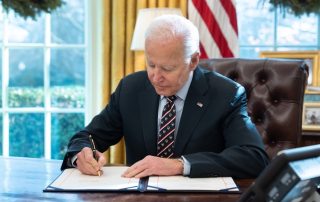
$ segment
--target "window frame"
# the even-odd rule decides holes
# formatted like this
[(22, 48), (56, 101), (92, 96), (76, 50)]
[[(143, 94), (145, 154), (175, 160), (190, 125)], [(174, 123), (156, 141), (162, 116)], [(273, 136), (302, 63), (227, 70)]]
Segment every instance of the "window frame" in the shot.
[[(101, 28), (102, 20), (102, 0), (94, 1), (84, 0), (85, 6), (84, 43), (79, 45), (77, 44), (51, 44), (50, 41), (50, 20), (51, 16), (48, 14), (44, 14), (45, 26), (45, 38), (43, 43), (8, 43), (8, 30), (6, 29), (8, 25), (8, 19), (4, 18), (3, 24), (4, 28), (2, 44), (0, 41), (2, 52), (2, 106), (0, 110), (2, 114), (2, 122), (3, 126), (2, 131), (2, 156), (8, 157), (10, 153), (9, 136), (9, 114), (14, 113), (44, 113), (44, 159), (51, 159), (51, 114), (56, 113), (83, 113), (85, 120), (85, 125), (89, 122), (94, 115), (101, 109), (101, 103), (102, 91), (100, 90), (102, 86), (102, 58), (101, 54), (102, 46)], [(9, 48), (28, 48), (33, 47), (42, 48), (44, 52), (44, 71), (43, 75), (44, 81), (44, 107), (17, 107), (13, 108), (8, 107), (8, 100), (7, 95), (9, 84)], [(50, 48), (84, 48), (85, 66), (85, 82), (84, 86), (85, 92), (85, 103), (84, 108), (75, 108), (71, 109), (63, 108), (55, 108), (51, 106), (50, 95), (50, 85), (49, 81), (50, 63)]]
[[(274, 19), (273, 25), (274, 26), (269, 28), (273, 30), (273, 43), (269, 45), (260, 45), (262, 44), (253, 45), (246, 43), (241, 43), (239, 34), (239, 57), (241, 57), (245, 58), (247, 56), (242, 56), (241, 52), (245, 53), (247, 51), (245, 50), (255, 49), (259, 49), (259, 50), (256, 55), (255, 55), (250, 58), (259, 58), (259, 53), (262, 51), (297, 51), (302, 50), (309, 51), (320, 50), (320, 12), (317, 16), (316, 14), (317, 26), (317, 40), (314, 44), (310, 45), (311, 44), (305, 45), (299, 45), (283, 44), (279, 44), (278, 39), (278, 31), (279, 19), (286, 16), (280, 12), (280, 8), (278, 8), (273, 10), (269, 10), (270, 15), (272, 15), (273, 21)], [(239, 6), (243, 6), (246, 2), (237, 2), (236, 6), (237, 10), (237, 16), (241, 15), (238, 10), (243, 10), (238, 8)], [(264, 5), (257, 4), (257, 9), (261, 9), (266, 6), (271, 6), (267, 3)], [(237, 20), (239, 20), (239, 17), (237, 17)], [(249, 0), (245, 1), (249, 2)], [(247, 28), (245, 29), (249, 29), (251, 28)]]

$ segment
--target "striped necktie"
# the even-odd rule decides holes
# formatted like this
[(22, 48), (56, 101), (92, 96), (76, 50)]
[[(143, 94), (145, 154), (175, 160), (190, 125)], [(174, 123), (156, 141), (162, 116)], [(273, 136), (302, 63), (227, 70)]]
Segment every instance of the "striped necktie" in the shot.
[(174, 141), (175, 122), (176, 118), (176, 110), (174, 102), (177, 97), (175, 95), (167, 97), (166, 96), (167, 101), (166, 105), (164, 107), (162, 114), (159, 131), (157, 145), (157, 156), (166, 158), (170, 158), (173, 155)]

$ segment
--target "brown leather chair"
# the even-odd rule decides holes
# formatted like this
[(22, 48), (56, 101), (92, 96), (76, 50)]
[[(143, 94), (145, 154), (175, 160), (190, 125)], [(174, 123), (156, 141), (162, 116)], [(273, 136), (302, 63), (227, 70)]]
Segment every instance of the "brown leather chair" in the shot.
[(300, 146), (300, 142), (302, 130), (302, 116), (304, 92), (306, 86), (308, 75), (308, 67), (303, 60), (277, 59), (247, 59), (225, 58), (223, 59), (216, 59), (200, 60), (200, 66), (204, 68), (215, 71), (232, 79), (244, 86), (246, 90), (248, 102), (248, 113), (255, 124), (263, 139), (267, 153), (271, 159), (281, 150)]

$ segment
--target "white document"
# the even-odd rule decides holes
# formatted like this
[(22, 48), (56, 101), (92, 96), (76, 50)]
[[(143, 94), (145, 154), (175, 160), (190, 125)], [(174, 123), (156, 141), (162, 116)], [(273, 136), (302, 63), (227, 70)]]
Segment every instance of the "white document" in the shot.
[(161, 190), (162, 189), (169, 191), (178, 191), (180, 190), (189, 191), (239, 191), (235, 183), (231, 177), (221, 177), (199, 178), (192, 178), (180, 176), (154, 176), (149, 178), (148, 187), (157, 187)]
[(103, 174), (100, 176), (83, 175), (78, 169), (72, 168), (64, 170), (44, 191), (116, 191), (151, 191), (155, 192), (160, 191), (164, 192), (167, 191), (173, 191), (177, 192), (181, 191), (188, 192), (211, 191), (216, 192), (238, 192), (239, 190), (231, 177), (221, 177), (199, 178), (192, 178), (181, 176), (152, 176), (140, 179), (134, 178), (127, 178), (121, 177), (122, 173), (129, 167), (121, 166), (102, 167)]
[(65, 169), (61, 175), (50, 185), (50, 187), (59, 189), (74, 190), (105, 190), (112, 189), (116, 190), (129, 188), (132, 187), (137, 187), (139, 183), (139, 179), (133, 178), (125, 178), (120, 176), (128, 167), (119, 167), (113, 166), (111, 167), (102, 167), (103, 174), (100, 176), (92, 176), (83, 174), (77, 169), (73, 168), (69, 169)]

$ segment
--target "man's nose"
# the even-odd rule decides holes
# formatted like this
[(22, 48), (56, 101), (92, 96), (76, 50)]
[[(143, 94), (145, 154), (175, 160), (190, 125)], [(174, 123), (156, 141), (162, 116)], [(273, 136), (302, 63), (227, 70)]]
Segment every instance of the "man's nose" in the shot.
[(153, 75), (153, 77), (154, 81), (159, 82), (161, 80), (162, 76), (161, 70), (160, 69), (156, 67), (154, 70)]

